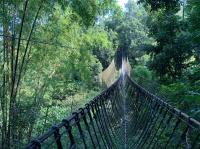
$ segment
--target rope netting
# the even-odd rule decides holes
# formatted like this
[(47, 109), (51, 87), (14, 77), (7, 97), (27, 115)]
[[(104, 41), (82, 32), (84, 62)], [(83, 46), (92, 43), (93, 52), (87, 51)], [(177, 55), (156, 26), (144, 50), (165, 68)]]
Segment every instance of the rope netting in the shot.
[(27, 149), (52, 148), (56, 148), (60, 149), (64, 148), (77, 149), (122, 149), (163, 149), (167, 148), (172, 149), (184, 149), (182, 148), (191, 149), (200, 149), (200, 123), (177, 109), (171, 106), (159, 98), (150, 93), (133, 81), (130, 78), (127, 74), (121, 75), (119, 79), (84, 107), (75, 112), (69, 117), (56, 126), (52, 127), (47, 133), (33, 141), (26, 147)]
[(122, 66), (120, 70), (118, 71), (117, 72), (116, 65), (114, 59), (112, 61), (108, 67), (103, 71), (99, 74), (100, 80), (105, 83), (108, 87), (113, 84), (116, 79), (119, 78), (119, 77), (122, 72), (127, 73), (130, 77), (131, 70), (131, 66), (129, 62), (128, 58), (122, 58)]

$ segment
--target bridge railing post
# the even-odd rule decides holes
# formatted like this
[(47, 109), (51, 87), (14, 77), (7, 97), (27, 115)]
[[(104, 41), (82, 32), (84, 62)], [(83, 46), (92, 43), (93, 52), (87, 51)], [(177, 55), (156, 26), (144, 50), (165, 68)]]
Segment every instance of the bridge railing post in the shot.
[(62, 121), (64, 124), (64, 128), (65, 126), (66, 131), (68, 134), (68, 135), (70, 142), (70, 149), (76, 149), (76, 146), (74, 138), (72, 132), (72, 127), (70, 125), (69, 121), (67, 119), (63, 119)]
[(61, 136), (59, 132), (59, 128), (57, 126), (53, 126), (52, 128), (54, 131), (54, 137), (56, 141), (57, 147), (59, 149), (63, 149), (61, 141)]

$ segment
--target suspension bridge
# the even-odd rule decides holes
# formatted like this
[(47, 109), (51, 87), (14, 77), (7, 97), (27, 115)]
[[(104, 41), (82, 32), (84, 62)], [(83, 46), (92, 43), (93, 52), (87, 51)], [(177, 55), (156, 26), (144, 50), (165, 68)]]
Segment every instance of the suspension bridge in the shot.
[(50, 130), (27, 145), (26, 149), (55, 148), (61, 149), (65, 148), (74, 149), (200, 149), (200, 122), (192, 118), (169, 104), (160, 98), (154, 95), (142, 87), (131, 79), (128, 72), (122, 68), (122, 72), (119, 78), (106, 89), (83, 107), (77, 111), (72, 113), (70, 117), (63, 119), (61, 123), (52, 127)]

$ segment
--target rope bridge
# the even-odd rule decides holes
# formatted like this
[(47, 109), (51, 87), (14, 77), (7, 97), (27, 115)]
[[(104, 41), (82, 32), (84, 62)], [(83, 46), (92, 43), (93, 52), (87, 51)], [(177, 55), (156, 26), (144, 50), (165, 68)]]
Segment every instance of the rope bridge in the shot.
[(29, 149), (36, 149), (45, 148), (50, 149), (56, 148), (61, 149), (65, 148), (76, 149), (151, 149), (196, 149), (200, 149), (200, 123), (179, 110), (175, 108), (149, 92), (136, 83), (126, 74), (120, 76), (118, 80), (82, 108), (72, 114), (69, 118), (63, 119), (61, 123), (53, 127), (42, 136), (31, 142), (26, 148)]

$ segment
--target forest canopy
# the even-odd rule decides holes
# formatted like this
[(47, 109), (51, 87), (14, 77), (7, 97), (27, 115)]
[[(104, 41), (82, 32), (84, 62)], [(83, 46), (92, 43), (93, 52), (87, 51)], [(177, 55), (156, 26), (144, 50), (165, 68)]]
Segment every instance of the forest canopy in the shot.
[(116, 61), (116, 67), (120, 69), (122, 50), (129, 59), (132, 69), (131, 78), (152, 92), (164, 98), (170, 103), (185, 112), (199, 120), (200, 120), (200, 19), (200, 0), (137, 0), (128, 0), (124, 7), (120, 6), (116, 0), (50, 0), (20, 0), (16, 1), (8, 0), (1, 0), (0, 15), (0, 129), (0, 148), (21, 148), (37, 136), (43, 133), (54, 124), (58, 122), (86, 103), (106, 87), (99, 77), (100, 73), (109, 66), (113, 59)]

